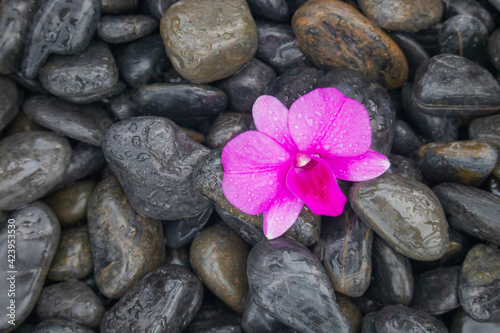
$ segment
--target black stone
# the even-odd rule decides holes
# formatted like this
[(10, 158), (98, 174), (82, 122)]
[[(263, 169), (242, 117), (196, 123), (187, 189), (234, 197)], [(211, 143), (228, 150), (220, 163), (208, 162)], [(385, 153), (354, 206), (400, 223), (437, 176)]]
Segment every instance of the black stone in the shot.
[(109, 105), (109, 108), (111, 112), (116, 118), (120, 120), (124, 120), (130, 118), (134, 116), (134, 109), (137, 107), (135, 103), (132, 99), (129, 92), (126, 91), (112, 99)]
[(474, 17), (484, 24), (490, 34), (495, 29), (495, 23), (492, 16), (485, 7), (481, 5), (478, 1), (474, 0), (442, 0), (444, 4), (443, 18), (447, 19), (453, 16), (460, 15), (468, 15)]
[(76, 333), (95, 333), (95, 331), (91, 329), (79, 324), (69, 320), (59, 319), (53, 319), (51, 320), (43, 321), (37, 325), (33, 333), (69, 333), (67, 332)]
[(29, 79), (22, 75), (23, 74), (19, 71), (15, 71), (10, 74), (10, 76), (16, 83), (30, 92), (31, 92), (35, 94), (49, 94), (41, 84), (37, 78), (33, 79)]
[(167, 252), (166, 260), (165, 265), (179, 265), (191, 270), (191, 265), (189, 259), (189, 248), (186, 247), (182, 248), (168, 249)]
[(148, 35), (157, 29), (159, 25), (159, 23), (154, 17), (145, 15), (107, 15), (100, 18), (97, 30), (99, 37), (106, 42), (111, 43), (123, 43), (132, 41)]
[(213, 149), (222, 148), (232, 139), (241, 133), (250, 130), (255, 130), (255, 126), (251, 115), (239, 113), (227, 112), (219, 115), (215, 120), (211, 127), (206, 139), (208, 146)]
[(500, 149), (500, 114), (484, 117), (480, 117), (473, 120), (469, 126), (468, 132), (470, 137), (474, 139), (489, 143), (498, 149)]
[(411, 36), (413, 35), (403, 32), (392, 32), (390, 36), (403, 52), (407, 61), (409, 68), (409, 82), (413, 81), (416, 71), (421, 64), (430, 57), (426, 50)]
[(397, 120), (395, 126), (394, 139), (392, 145), (391, 153), (406, 156), (410, 156), (418, 150), (423, 143), (420, 139), (407, 123), (401, 120)]
[(0, 132), (15, 118), (18, 113), (21, 104), (23, 99), (23, 94), (21, 90), (17, 88), (17, 87), (13, 80), (7, 77), (0, 76), (0, 101), (3, 101), (0, 105)]
[(454, 314), (450, 326), (450, 332), (455, 333), (469, 333), (473, 332), (488, 333), (498, 333), (500, 330), (500, 322), (480, 322), (476, 321), (468, 316), (462, 309), (458, 309)]
[(102, 13), (105, 14), (120, 14), (125, 13), (132, 12), (136, 9), (138, 4), (138, 0), (102, 0)]
[(159, 20), (161, 19), (165, 11), (172, 5), (178, 1), (179, 0), (145, 0), (147, 4), (149, 10), (151, 14)]
[(255, 17), (267, 19), (278, 22), (288, 22), (290, 14), (288, 8), (287, 2), (284, 0), (247, 0), (248, 4), (252, 13)]
[(265, 240), (266, 238), (262, 231), (262, 227), (253, 223), (247, 219), (242, 218), (231, 214), (230, 212), (223, 209), (217, 205), (216, 207), (216, 211), (219, 216), (226, 225), (227, 225), (241, 237), (244, 241), (253, 246), (261, 241)]
[(385, 172), (388, 174), (398, 175), (404, 177), (405, 177), (421, 182), (423, 181), (423, 175), (416, 163), (413, 159), (394, 154), (389, 155), (389, 160), (391, 164), (390, 168)]
[(243, 333), (241, 325), (242, 319), (235, 313), (222, 306), (213, 306), (204, 302), (202, 307), (192, 322), (187, 328), (184, 333)]
[(500, 29), (497, 29), (489, 38), (488, 43), (487, 50), (489, 58), (490, 61), (497, 70), (500, 70)]
[(163, 227), (165, 244), (170, 248), (180, 248), (190, 243), (198, 232), (205, 226), (213, 210), (213, 205), (211, 205), (194, 216), (185, 218), (180, 220), (166, 221), (163, 223)]
[(251, 293), (249, 293), (245, 304), (245, 309), (242, 316), (242, 323), (241, 321), (242, 328), (245, 333), (273, 333), (277, 332), (284, 327), (278, 320), (273, 317), (262, 308), (255, 304), (252, 298)]
[(92, 94), (81, 96), (75, 96), (63, 97), (66, 101), (78, 104), (85, 104), (98, 102), (102, 102), (107, 103), (109, 98), (115, 97), (125, 91), (127, 86), (122, 80), (118, 80), (116, 84)]

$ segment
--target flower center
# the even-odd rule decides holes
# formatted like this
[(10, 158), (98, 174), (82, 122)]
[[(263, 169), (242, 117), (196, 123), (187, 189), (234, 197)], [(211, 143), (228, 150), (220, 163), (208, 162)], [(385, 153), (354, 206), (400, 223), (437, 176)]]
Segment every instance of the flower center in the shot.
[(307, 170), (311, 168), (318, 163), (313, 159), (307, 155), (302, 153), (298, 153), (296, 156), (295, 162), (294, 163), (295, 167)]

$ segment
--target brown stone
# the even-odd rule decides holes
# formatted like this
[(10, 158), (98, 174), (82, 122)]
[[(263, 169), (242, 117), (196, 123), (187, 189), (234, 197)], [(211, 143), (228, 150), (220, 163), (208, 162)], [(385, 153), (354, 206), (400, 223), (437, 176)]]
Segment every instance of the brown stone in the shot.
[(402, 86), (408, 77), (408, 67), (406, 59), (402, 51), (388, 35), (378, 28), (369, 20), (351, 6), (343, 2), (335, 0), (310, 0), (298, 9), (292, 18), (292, 26), (301, 48), (311, 62), (317, 67), (324, 70), (330, 70), (336, 67), (356, 69), (371, 78), (379, 81), (388, 88), (396, 88)]

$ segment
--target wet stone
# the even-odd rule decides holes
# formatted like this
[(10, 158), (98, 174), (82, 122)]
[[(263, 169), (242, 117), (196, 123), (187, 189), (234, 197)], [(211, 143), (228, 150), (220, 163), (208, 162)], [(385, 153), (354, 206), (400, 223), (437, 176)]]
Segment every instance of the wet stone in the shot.
[(191, 245), (190, 252), (190, 262), (193, 269), (207, 287), (233, 310), (238, 313), (243, 313), (246, 298), (248, 290), (248, 285), (246, 271), (247, 258), (249, 249), (245, 242), (234, 232), (228, 227), (221, 225), (217, 225), (206, 229), (197, 234)]
[(23, 94), (21, 90), (17, 88), (17, 87), (13, 80), (7, 77), (0, 76), (0, 101), (3, 101), (0, 105), (0, 132), (15, 118), (18, 113), (21, 104), (23, 99)]
[(66, 101), (78, 104), (86, 104), (98, 102), (103, 102), (107, 103), (108, 99), (116, 96), (124, 92), (127, 87), (124, 81), (118, 80), (116, 84), (92, 94), (81, 96), (75, 96), (63, 97)]
[(44, 288), (37, 303), (36, 310), (37, 315), (41, 320), (56, 319), (64, 319), (71, 320), (91, 328), (97, 328), (105, 312), (104, 307), (98, 298), (90, 288), (84, 283), (80, 281), (68, 281), (49, 286)]
[(203, 295), (203, 287), (198, 278), (186, 268), (176, 265), (168, 265), (161, 267), (147, 275), (130, 289), (111, 310), (105, 314), (100, 327), (100, 332), (104, 333), (121, 331), (126, 332), (165, 332), (180, 333), (191, 322), (201, 306)]
[(386, 30), (414, 32), (427, 28), (440, 21), (442, 16), (443, 8), (443, 3), (439, 0), (384, 0), (380, 1), (372, 0), (359, 0), (358, 4), (363, 13), (377, 26)]
[(336, 301), (341, 311), (350, 323), (352, 328), (352, 332), (360, 332), (361, 328), (362, 316), (361, 312), (350, 298), (340, 293), (336, 293)]
[(274, 21), (281, 22), (287, 22), (289, 18), (290, 13), (289, 12), (287, 1), (283, 0), (269, 0), (271, 1), (263, 0), (247, 0), (248, 4), (252, 13), (255, 17), (267, 19)]
[(88, 230), (86, 224), (72, 229), (66, 229), (61, 232), (60, 240), (58, 248), (47, 275), (47, 278), (54, 281), (62, 281), (74, 279), (81, 279), (89, 275), (93, 269), (92, 257)]
[(392, 145), (391, 153), (406, 156), (410, 156), (423, 145), (422, 141), (420, 139), (414, 131), (410, 127), (407, 123), (401, 120), (397, 120), (395, 126), (394, 139)]
[(396, 175), (412, 179), (419, 182), (422, 182), (424, 178), (422, 173), (413, 159), (394, 154), (389, 155), (389, 160), (391, 164), (390, 168), (385, 172), (388, 174)]
[(151, 14), (159, 20), (160, 20), (167, 9), (172, 5), (177, 2), (179, 1), (177, 0), (145, 0), (146, 3), (149, 10)]
[(196, 316), (184, 332), (185, 333), (243, 333), (241, 326), (242, 319), (232, 311), (220, 306), (208, 304), (205, 302)]
[(497, 29), (489, 38), (487, 48), (488, 55), (490, 61), (497, 70), (500, 70), (500, 29)]
[(97, 146), (100, 146), (107, 130), (113, 123), (112, 119), (108, 113), (98, 105), (77, 105), (66, 102), (53, 97), (43, 96), (33, 96), (26, 100), (23, 105), (23, 110), (25, 114), (43, 127), (48, 128), (68, 137)]
[(165, 244), (170, 248), (179, 248), (188, 244), (193, 240), (195, 236), (205, 225), (210, 217), (213, 210), (213, 205), (211, 205), (194, 216), (185, 218), (180, 220), (170, 221), (164, 221), (163, 226)]
[(102, 0), (102, 4), (101, 9), (103, 14), (120, 14), (134, 11), (137, 7), (138, 3), (138, 0)]
[(295, 241), (286, 237), (282, 237), (274, 240), (261, 242), (252, 249), (248, 258), (247, 271), (250, 288), (254, 302), (259, 306), (263, 308), (282, 323), (289, 327), (304, 333), (341, 332), (351, 331), (350, 324), (340, 310), (335, 300), (335, 295), (330, 283), (329, 279), (320, 262), (306, 247)]
[(351, 6), (343, 2), (326, 0), (314, 0), (306, 3), (297, 10), (292, 19), (292, 26), (300, 46), (311, 62), (317, 67), (323, 70), (330, 70), (336, 67), (348, 67), (359, 71), (372, 79), (376, 80), (388, 88), (396, 88), (402, 86), (408, 76), (408, 66), (403, 53), (390, 37), (380, 29), (374, 26), (372, 22)]
[(477, 244), (468, 253), (462, 266), (458, 286), (458, 293), (462, 307), (469, 317), (477, 321), (484, 322), (499, 321), (500, 317), (500, 251), (498, 248), (484, 244)]
[(23, 74), (29, 79), (34, 79), (37, 75), (39, 70), (46, 60), (49, 54), (53, 53), (63, 55), (75, 54), (84, 50), (88, 45), (94, 34), (97, 27), (101, 11), (101, 1), (97, 0), (53, 0), (55, 1), (44, 2), (34, 16), (30, 29), (24, 52), (22, 65), (21, 69)]
[(170, 62), (165, 52), (163, 41), (159, 34), (152, 34), (126, 45), (118, 47), (114, 52), (116, 62), (120, 72), (121, 77), (133, 88), (138, 88), (147, 84), (161, 82), (163, 73), (169, 68)]
[(35, 330), (31, 333), (64, 333), (68, 332), (77, 333), (95, 333), (95, 331), (82, 325), (81, 325), (70, 320), (58, 319), (53, 319), (49, 320), (43, 321), (37, 325)]
[(427, 261), (437, 259), (444, 255), (448, 238), (448, 226), (441, 203), (431, 189), (419, 182), (411, 179), (395, 175), (386, 175), (364, 182), (357, 183), (350, 188), (349, 199), (353, 209), (366, 225), (371, 228), (397, 251), (412, 259)]
[(239, 113), (227, 112), (219, 115), (215, 120), (207, 136), (207, 145), (212, 149), (222, 148), (232, 139), (243, 132), (250, 130), (255, 130), (252, 115)]
[(404, 54), (407, 60), (409, 69), (409, 81), (412, 82), (415, 75), (416, 71), (421, 64), (430, 57), (426, 50), (417, 41), (412, 35), (407, 33), (401, 32), (393, 32), (389, 35), (400, 48)]
[(83, 51), (74, 55), (51, 55), (41, 69), (39, 77), (41, 83), (50, 93), (59, 97), (66, 98), (84, 97), (104, 91), (114, 86), (118, 81), (118, 69), (114, 61), (113, 55), (107, 45), (101, 42), (93, 42)]
[(262, 229), (262, 217), (261, 215), (255, 219), (250, 215), (246, 216), (240, 216), (246, 213), (241, 212), (241, 214), (235, 213), (238, 215), (232, 215), (231, 211), (237, 210), (234, 208), (229, 211), (222, 209), (220, 205), (216, 205), (216, 211), (218, 215), (226, 225), (230, 227), (234, 231), (246, 242), (252, 246), (266, 239)]
[(124, 120), (130, 118), (134, 116), (134, 111), (137, 106), (131, 97), (129, 91), (126, 91), (121, 94), (115, 97), (109, 104), (109, 108), (111, 112), (116, 118), (120, 120)]
[(359, 72), (351, 69), (343, 68), (337, 68), (326, 73), (319, 83), (318, 87), (322, 88), (327, 87), (332, 87), (338, 89), (346, 96), (356, 100), (362, 104), (368, 112), (372, 131), (372, 140), (371, 149), (385, 155), (389, 155), (393, 140), (396, 122), (396, 112), (387, 90), (380, 85)]
[(489, 143), (498, 149), (500, 149), (500, 114), (496, 115), (477, 118), (473, 120), (469, 126), (468, 131), (470, 137), (474, 139)]
[(497, 219), (500, 215), (500, 197), (486, 191), (472, 187), (458, 184), (448, 183), (436, 185), (433, 189), (440, 201), (446, 213), (448, 222), (455, 228), (475, 237), (489, 242), (496, 245), (500, 246), (500, 226)]
[(350, 207), (345, 207), (343, 213), (336, 217), (323, 217), (321, 235), (319, 240), (314, 246), (313, 251), (322, 263), (329, 277), (334, 290), (348, 296), (355, 297), (363, 296), (369, 285), (371, 280), (371, 253), (373, 238), (373, 232), (356, 215)]
[(169, 118), (177, 124), (181, 126), (191, 126), (198, 125), (204, 121), (215, 117), (225, 110), (227, 105), (227, 97), (223, 91), (214, 87), (206, 85), (186, 84), (177, 84), (161, 83), (144, 86), (131, 94), (136, 106), (134, 113), (141, 116), (153, 116)]
[[(14, 285), (16, 298), (15, 327), (8, 323), (9, 317), (5, 315), (0, 317), (0, 330), (7, 333), (12, 331), (26, 319), (34, 307), (42, 290), (45, 279), (58, 245), (60, 233), (60, 227), (55, 216), (48, 206), (41, 202), (34, 202), (11, 213), (8, 218), (15, 220), (16, 239), (16, 252), (14, 268), (17, 272)], [(2, 257), (2, 267), (9, 267), (8, 256), (8, 230), (12, 230), (11, 224), (3, 222), (0, 226), (0, 253)], [(8, 291), (11, 281), (7, 280), (9, 276), (6, 268), (0, 272), (0, 290)], [(11, 299), (6, 291), (0, 295), (0, 304), (6, 309)]]
[(117, 176), (134, 209), (143, 215), (162, 220), (176, 220), (193, 216), (208, 207), (210, 203), (199, 191), (192, 186), (191, 175), (195, 164), (203, 157), (208, 154), (209, 150), (187, 137), (184, 131), (168, 119), (157, 117), (134, 117), (114, 124), (109, 130), (102, 147), (108, 162), (112, 170)]
[(372, 281), (365, 295), (383, 305), (400, 304), (409, 305), (413, 297), (414, 291), (414, 282), (411, 263), (408, 258), (397, 252), (382, 239), (379, 237), (374, 237), (372, 253)]
[(191, 270), (191, 267), (189, 259), (189, 250), (187, 247), (185, 247), (181, 248), (167, 249), (166, 261), (165, 264), (168, 265), (179, 265)]
[(454, 313), (450, 327), (450, 332), (457, 333), (468, 333), (472, 332), (491, 333), (496, 333), (500, 331), (500, 322), (480, 322), (476, 321), (471, 318), (460, 308)]
[(284, 326), (279, 321), (270, 315), (267, 311), (255, 304), (252, 298), (251, 293), (249, 293), (245, 305), (245, 309), (242, 316), (242, 328), (245, 333), (274, 333), (279, 331)]
[(494, 20), (492, 16), (485, 7), (475, 0), (454, 0), (450, 1), (442, 0), (445, 5), (444, 7), (443, 18), (447, 19), (453, 16), (460, 15), (468, 15), (474, 17), (484, 24), (490, 34), (494, 30), (495, 24)]
[(123, 43), (133, 41), (151, 33), (158, 28), (159, 24), (157, 20), (151, 16), (143, 15), (107, 15), (100, 18), (97, 29), (97, 33), (102, 40), (109, 43)]
[(30, 118), (24, 113), (24, 112), (20, 111), (11, 123), (6, 127), (5, 132), (6, 136), (7, 136), (22, 132), (35, 131), (44, 131), (43, 127), (39, 125)]
[(219, 0), (215, 1), (207, 0), (185, 0), (172, 5), (163, 15), (160, 28), (168, 56), (176, 70), (185, 78), (194, 83), (205, 83), (228, 77), (236, 72), (253, 57), (257, 49), (257, 30), (246, 1), (242, 0)]
[(120, 298), (133, 285), (145, 275), (163, 264), (165, 260), (165, 253), (162, 236), (163, 232), (161, 223), (150, 218), (144, 217), (133, 210), (117, 179), (111, 175), (99, 183), (89, 201), (88, 208), (88, 227), (90, 238), (95, 278), (100, 292), (110, 298)]
[(225, 92), (228, 98), (228, 105), (230, 110), (243, 113), (252, 113), (252, 107), (256, 99), (263, 94), (263, 92), (270, 82), (276, 78), (276, 72), (269, 66), (254, 57), (250, 62), (249, 62), (240, 70), (229, 78), (221, 80), (216, 83), (217, 88), (218, 88)]
[(292, 29), (289, 24), (282, 24), (259, 20), (257, 21), (258, 41), (258, 48), (255, 56), (269, 65), (280, 74), (290, 69), (298, 67), (306, 67), (311, 65), (302, 51)]
[(67, 140), (60, 136), (50, 132), (34, 131), (33, 132), (19, 133), (7, 137), (0, 141), (0, 175), (0, 209), (12, 210), (40, 198), (46, 194), (62, 179), (68, 168), (71, 155), (71, 149)]
[(475, 116), (494, 113), (500, 111), (500, 86), (496, 79), (484, 68), (461, 56), (449, 54), (440, 54), (423, 63), (417, 72), (413, 86), (411, 98), (413, 109), (430, 115), (439, 116), (471, 115)]
[(446, 143), (430, 143), (423, 146), (418, 150), (417, 159), (418, 166), (428, 180), (434, 183), (451, 182), (459, 183), (472, 186), (478, 186), (490, 174), (494, 167), (497, 160), (497, 151), (489, 144), (476, 140), (470, 140), (466, 141), (458, 141)]

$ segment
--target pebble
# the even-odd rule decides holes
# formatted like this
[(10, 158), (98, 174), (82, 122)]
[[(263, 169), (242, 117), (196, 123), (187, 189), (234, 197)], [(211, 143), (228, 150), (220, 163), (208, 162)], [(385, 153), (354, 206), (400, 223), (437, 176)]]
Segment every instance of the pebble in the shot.
[(248, 257), (247, 270), (250, 291), (255, 303), (266, 310), (275, 318), (285, 325), (295, 330), (306, 333), (347, 332), (351, 330), (350, 324), (335, 301), (335, 295), (329, 279), (320, 262), (305, 246), (289, 238), (282, 237), (269, 241), (263, 241), (254, 246)]
[(101, 12), (101, 1), (97, 0), (56, 0), (48, 2), (44, 2), (35, 14), (31, 23), (24, 52), (21, 69), (23, 75), (28, 79), (34, 79), (49, 55), (53, 53), (61, 55), (66, 55), (75, 54), (83, 51), (89, 44), (96, 30)]
[(0, 175), (0, 210), (12, 210), (42, 197), (46, 194), (62, 179), (68, 168), (70, 162), (71, 150), (68, 141), (64, 138), (51, 132), (33, 131), (34, 132), (18, 133), (5, 138), (0, 141)]
[(443, 4), (441, 0), (383, 0), (379, 1), (375, 0), (359, 0), (358, 4), (363, 13), (377, 26), (383, 29), (388, 30), (415, 32), (427, 28), (440, 21), (443, 13)]
[(192, 186), (191, 175), (194, 165), (203, 157), (208, 154), (209, 150), (188, 138), (186, 134), (169, 119), (157, 117), (133, 117), (114, 124), (108, 131), (102, 147), (107, 160), (112, 170), (118, 178), (133, 208), (142, 215), (161, 220), (177, 220), (192, 216), (207, 208), (211, 203)]
[(120, 14), (134, 11), (137, 7), (138, 3), (138, 0), (102, 0), (102, 4), (101, 9), (103, 14)]
[(500, 70), (500, 29), (497, 29), (489, 38), (487, 48), (488, 55), (490, 61), (497, 70)]
[(225, 307), (217, 305), (209, 305), (204, 303), (194, 319), (187, 328), (184, 333), (226, 333), (243, 333), (241, 326), (241, 317), (240, 317)]
[(41, 320), (58, 319), (67, 319), (91, 328), (97, 328), (105, 312), (104, 306), (99, 299), (89, 287), (84, 282), (78, 281), (68, 281), (55, 284), (44, 288), (38, 300), (36, 307), (36, 313)]
[(230, 112), (226, 112), (221, 114), (216, 118), (211, 127), (206, 139), (208, 146), (213, 149), (222, 148), (232, 139), (243, 132), (250, 130), (255, 130), (255, 126), (251, 114), (246, 114)]
[(8, 136), (18, 133), (22, 132), (35, 131), (42, 131), (45, 129), (39, 125), (30, 118), (21, 110), (12, 121), (5, 129), (5, 135)]
[(423, 145), (422, 141), (407, 123), (403, 121), (398, 119), (395, 126), (394, 137), (392, 144), (391, 153), (406, 156), (410, 156)]
[(147, 275), (132, 287), (105, 315), (100, 326), (100, 333), (117, 332), (162, 332), (181, 333), (193, 319), (201, 306), (203, 296), (203, 287), (198, 278), (190, 271), (182, 266), (174, 265), (167, 265), (159, 268)]
[(350, 298), (340, 293), (336, 293), (336, 301), (341, 311), (350, 323), (353, 332), (361, 332), (362, 313), (361, 312)]
[(189, 257), (192, 268), (202, 281), (211, 291), (234, 311), (240, 314), (243, 313), (246, 298), (248, 290), (248, 285), (246, 271), (247, 258), (249, 249), (246, 243), (234, 232), (226, 226), (220, 224), (205, 229), (196, 235), (191, 245)]
[(23, 99), (23, 94), (21, 90), (17, 88), (17, 87), (13, 80), (8, 77), (4, 76), (0, 76), (0, 99), (2, 102), (0, 105), (0, 132), (8, 125), (12, 122), (18, 113)]
[(408, 79), (412, 83), (417, 69), (424, 61), (429, 59), (431, 57), (429, 55), (422, 45), (421, 46), (412, 35), (408, 33), (402, 32), (393, 32), (389, 35), (400, 48), (404, 54), (408, 64), (409, 70), (409, 75)]
[(491, 116), (475, 118), (470, 124), (468, 128), (468, 133), (471, 138), (474, 139), (489, 143), (497, 149), (500, 149), (500, 114)]
[(494, 20), (492, 16), (485, 7), (475, 0), (453, 0), (451, 1), (443, 1), (445, 5), (444, 8), (443, 17), (447, 19), (453, 16), (460, 15), (468, 15), (474, 17), (484, 24), (488, 30), (489, 33), (493, 32), (495, 25)]
[(382, 83), (386, 88), (396, 88), (401, 87), (408, 77), (408, 66), (402, 51), (386, 33), (374, 26), (372, 22), (351, 6), (343, 2), (335, 0), (312, 0), (301, 6), (295, 13), (292, 19), (292, 26), (300, 46), (311, 62), (317, 67), (324, 70), (330, 70), (336, 67), (346, 67), (358, 70), (367, 76)]
[(37, 325), (35, 330), (31, 333), (65, 333), (69, 332), (74, 333), (95, 333), (95, 331), (82, 325), (81, 325), (70, 320), (58, 319), (53, 319), (49, 320), (43, 321)]
[(287, 22), (290, 15), (287, 2), (286, 0), (247, 0), (248, 4), (252, 13), (255, 17), (267, 19), (278, 22)]
[(97, 29), (97, 33), (101, 39), (108, 43), (118, 44), (119, 43), (124, 43), (134, 41), (151, 33), (158, 28), (159, 24), (157, 20), (154, 17), (146, 15), (105, 15), (100, 18)]
[(145, 0), (146, 3), (150, 13), (155, 17), (160, 20), (167, 9), (172, 5), (177, 2), (179, 1), (177, 0)]
[(60, 241), (55, 255), (47, 275), (47, 278), (53, 281), (63, 281), (75, 279), (81, 279), (86, 277), (93, 271), (93, 265), (88, 228), (85, 224), (74, 228), (67, 229), (63, 229), (60, 236)]
[(450, 332), (457, 333), (482, 332), (480, 333), (496, 333), (500, 331), (500, 322), (480, 322), (476, 321), (471, 318), (460, 308), (454, 313), (450, 327)]
[(160, 30), (166, 47), (166, 51), (174, 67), (181, 76), (194, 83), (207, 83), (231, 76), (245, 64), (251, 60), (257, 50), (257, 29), (246, 1), (242, 0), (184, 0), (173, 5), (164, 13), (160, 25)]
[(120, 185), (115, 177), (111, 176), (106, 178), (98, 184), (91, 197), (88, 204), (88, 228), (90, 239), (95, 279), (100, 292), (108, 298), (120, 298), (138, 281), (145, 275), (162, 265), (165, 260), (165, 253), (162, 236), (162, 226), (160, 222), (143, 216), (134, 211)]
[(433, 190), (439, 199), (447, 215), (448, 222), (455, 228), (475, 237), (493, 244), (500, 246), (500, 226), (497, 219), (500, 215), (500, 197), (486, 191), (472, 187), (453, 183), (444, 183), (434, 187)]
[(119, 79), (117, 83), (110, 87), (101, 90), (95, 93), (87, 95), (82, 96), (78, 96), (64, 97), (66, 101), (78, 104), (86, 104), (98, 102), (107, 102), (111, 98), (116, 96), (124, 92), (127, 87), (123, 81)]
[(272, 333), (279, 332), (284, 326), (276, 319), (272, 316), (265, 310), (257, 305), (252, 298), (251, 293), (248, 293), (245, 305), (245, 309), (242, 316), (242, 320), (241, 324), (242, 328), (245, 333)]
[(177, 265), (182, 266), (190, 270), (192, 269), (190, 264), (189, 257), (189, 250), (188, 247), (169, 249), (168, 248), (167, 253), (165, 265)]
[(398, 252), (412, 259), (427, 261), (438, 259), (444, 255), (448, 238), (448, 226), (441, 203), (431, 189), (417, 181), (400, 176), (387, 174), (374, 179), (354, 184), (351, 188), (349, 194), (349, 200), (355, 212), (367, 226), (371, 228)]
[(330, 279), (332, 285), (335, 291), (351, 297), (358, 297), (363, 295), (371, 282), (372, 254), (373, 231), (364, 224), (352, 210), (348, 205), (344, 210), (342, 214), (336, 217), (323, 217), (321, 234), (320, 238), (313, 248), (313, 252), (322, 263)]
[(183, 247), (191, 242), (199, 231), (202, 230), (208, 221), (213, 211), (213, 207), (212, 205), (194, 216), (174, 221), (166, 221), (163, 223), (164, 239), (166, 245), (171, 249)]
[[(41, 293), (47, 273), (55, 254), (59, 242), (60, 228), (56, 217), (47, 205), (41, 202), (34, 202), (12, 212), (7, 218), (14, 220), (15, 230), (15, 257), (13, 270), (17, 271), (15, 275), (15, 281), (8, 280), (9, 275), (6, 268), (0, 272), (0, 289), (4, 291), (0, 296), (0, 303), (7, 307), (12, 297), (8, 297), (7, 290), (15, 288), (15, 311), (14, 318), (8, 318), (6, 310), (4, 315), (0, 317), (0, 331), (7, 333), (12, 331), (26, 319), (34, 307)], [(8, 232), (10, 223), (3, 222), (0, 227), (0, 253), (6, 261), (8, 257)], [(10, 319), (15, 319), (15, 326), (8, 323)]]
[(496, 247), (484, 244), (478, 244), (471, 248), (466, 257), (461, 269), (458, 285), (458, 294), (463, 310), (474, 320), (482, 322), (498, 322), (500, 318), (500, 250)]
[(391, 174), (409, 178), (419, 182), (423, 182), (424, 178), (422, 173), (418, 167), (416, 163), (412, 158), (408, 158), (395, 154), (389, 155), (389, 160), (391, 164), (389, 169), (386, 172), (386, 174)]

